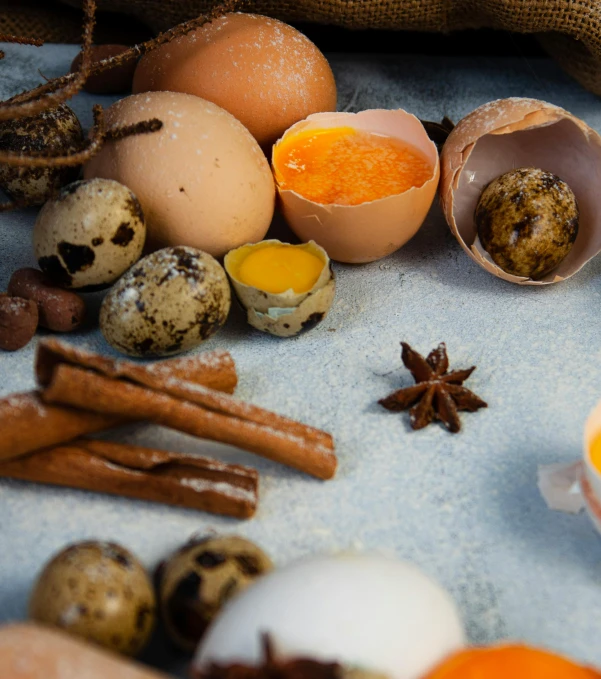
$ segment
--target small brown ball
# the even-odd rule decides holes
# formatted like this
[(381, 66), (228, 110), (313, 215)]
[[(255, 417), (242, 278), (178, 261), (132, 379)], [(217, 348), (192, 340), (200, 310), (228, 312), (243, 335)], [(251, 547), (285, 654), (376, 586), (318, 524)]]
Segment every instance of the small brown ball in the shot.
[(128, 655), (136, 655), (146, 644), (154, 627), (156, 616), (156, 603), (152, 585), (146, 572), (138, 560), (128, 551), (114, 543), (90, 541), (73, 544), (61, 551), (45, 566), (33, 589), (29, 605), (29, 613), (32, 620), (59, 628), (110, 649)]
[(273, 568), (271, 560), (258, 546), (243, 538), (235, 536), (209, 537), (193, 540), (172, 554), (168, 560), (161, 565), (157, 573), (158, 596), (161, 615), (168, 637), (180, 648), (190, 653), (194, 650), (209, 624), (227, 601), (247, 587), (257, 578)]
[[(0, 151), (24, 154), (43, 152), (54, 155), (64, 155), (79, 150), (83, 142), (83, 132), (79, 121), (74, 112), (67, 106), (63, 104), (58, 107), (27, 118), (22, 118), (0, 122)], [(41, 205), (64, 185), (76, 178), (80, 167), (23, 167), (0, 164), (0, 188), (13, 200), (26, 202), (30, 204)]]
[[(130, 58), (123, 64), (97, 74), (88, 77), (83, 88), (86, 92), (97, 94), (117, 94), (130, 91), (137, 62), (136, 58)], [(129, 49), (126, 45), (103, 44), (91, 46), (92, 63), (97, 62), (119, 55)], [(81, 51), (73, 61), (70, 69), (71, 73), (79, 71), (82, 60)]]
[(506, 173), (489, 183), (482, 192), (475, 211), (475, 220), (481, 244), (498, 266), (506, 272), (514, 275), (539, 279), (554, 269), (569, 253), (577, 236), (579, 223), (579, 211), (576, 198), (568, 185), (554, 174), (537, 168), (519, 168)]
[(7, 351), (15, 351), (27, 345), (36, 332), (38, 324), (38, 309), (35, 302), (18, 297), (0, 294), (0, 349)]
[(84, 300), (74, 292), (57, 287), (46, 275), (37, 269), (29, 268), (23, 268), (14, 272), (9, 282), (8, 293), (35, 302), (38, 310), (40, 326), (58, 332), (69, 332), (75, 330), (83, 323), (86, 313), (86, 306)]

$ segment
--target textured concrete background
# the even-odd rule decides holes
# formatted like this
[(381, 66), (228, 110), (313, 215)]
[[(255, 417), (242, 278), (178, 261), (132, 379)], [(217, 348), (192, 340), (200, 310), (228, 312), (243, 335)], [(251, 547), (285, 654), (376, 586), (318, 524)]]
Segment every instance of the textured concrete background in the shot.
[[(111, 538), (132, 549), (149, 567), (193, 534), (210, 530), (240, 533), (260, 543), (280, 565), (306, 554), (351, 549), (379, 550), (414, 561), (453, 592), (472, 641), (480, 643), (505, 638), (524, 639), (601, 665), (601, 543), (587, 517), (550, 513), (536, 489), (536, 465), (578, 458), (584, 419), (601, 394), (600, 298), (601, 259), (592, 262), (568, 282), (539, 289), (513, 286), (486, 274), (459, 249), (435, 205), (423, 228), (409, 244), (385, 260), (364, 266), (336, 266), (338, 289), (334, 308), (321, 326), (298, 339), (280, 340), (251, 331), (235, 308), (225, 329), (205, 347), (230, 349), (239, 368), (239, 397), (331, 431), (337, 442), (341, 470), (336, 480), (324, 484), (246, 454), (150, 426), (131, 427), (121, 434), (131, 442), (223, 457), (255, 465), (262, 474), (261, 505), (255, 520), (243, 523), (173, 508), (0, 480), (0, 621), (24, 618), (31, 583), (45, 560), (68, 542), (84, 538)], [(506, 96), (535, 96), (565, 107), (601, 130), (601, 104), (546, 61), (482, 60), (475, 66), (463, 60), (407, 57), (370, 59), (332, 56), (343, 110), (402, 107), (426, 119), (459, 118), (483, 102)], [(447, 343), (452, 367), (479, 366), (467, 384), (490, 404), (488, 410), (463, 415), (463, 432), (453, 437), (437, 424), (421, 432), (410, 431), (407, 415), (385, 412), (375, 401), (412, 380), (400, 361), (400, 339), (425, 353), (442, 341)], [(2, 98), (39, 81), (38, 67), (47, 77), (66, 71), (75, 47), (19, 48), (7, 46), (7, 57), (0, 65)], [(5, 287), (14, 268), (33, 264), (30, 241), (34, 212), (0, 216), (0, 288)], [(0, 395), (32, 388), (33, 343), (18, 353), (0, 355)], [(111, 354), (99, 333), (95, 331), (70, 336), (79, 345)], [(90, 124), (91, 96), (80, 96), (72, 104), (84, 123)], [(184, 665), (161, 651), (158, 643), (148, 658), (173, 669)]]

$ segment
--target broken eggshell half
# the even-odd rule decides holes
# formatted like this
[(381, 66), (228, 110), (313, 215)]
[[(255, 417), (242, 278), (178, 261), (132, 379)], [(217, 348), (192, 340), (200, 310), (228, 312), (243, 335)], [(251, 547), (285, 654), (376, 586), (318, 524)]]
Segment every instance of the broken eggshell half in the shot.
[[(313, 240), (323, 247), (334, 261), (349, 263), (366, 263), (385, 257), (400, 248), (419, 230), (427, 215), (435, 196), (439, 178), (439, 159), (436, 146), (429, 138), (420, 120), (402, 109), (392, 110), (375, 109), (358, 112), (322, 113), (313, 114), (289, 128), (273, 147), (272, 164), (282, 210), (288, 224), (302, 242)], [(312, 201), (292, 190), (281, 188), (281, 174), (278, 170), (278, 146), (289, 136), (313, 129), (318, 130), (347, 127), (399, 140), (416, 148), (431, 162), (432, 176), (420, 187), (413, 187), (402, 193), (355, 205), (323, 204)]]
[[(601, 213), (598, 209), (598, 194), (601, 183), (601, 136), (583, 121), (561, 108), (539, 100), (524, 98), (508, 98), (484, 104), (461, 120), (450, 134), (442, 149), (440, 193), (442, 207), (449, 227), (467, 254), (487, 271), (505, 280), (522, 285), (543, 285), (559, 282), (575, 274), (592, 258), (601, 251)], [(474, 212), (482, 191), (491, 181), (508, 171), (520, 167), (536, 167), (557, 175), (573, 190), (579, 206), (580, 216), (578, 236), (569, 254), (555, 269), (538, 280), (509, 274), (496, 265), (480, 243), (474, 219)]]
[(240, 281), (238, 274), (242, 262), (252, 251), (284, 244), (280, 240), (272, 239), (253, 244), (248, 244), (231, 251), (225, 257), (224, 266), (240, 302), (247, 312), (247, 320), (250, 325), (259, 330), (281, 337), (290, 337), (296, 335), (302, 331), (311, 329), (323, 319), (331, 307), (335, 293), (335, 277), (330, 264), (330, 260), (325, 250), (313, 241), (303, 244), (292, 246), (305, 250), (319, 258), (323, 263), (322, 271), (312, 288), (305, 293), (297, 293), (290, 289), (281, 293), (271, 293), (248, 285)]

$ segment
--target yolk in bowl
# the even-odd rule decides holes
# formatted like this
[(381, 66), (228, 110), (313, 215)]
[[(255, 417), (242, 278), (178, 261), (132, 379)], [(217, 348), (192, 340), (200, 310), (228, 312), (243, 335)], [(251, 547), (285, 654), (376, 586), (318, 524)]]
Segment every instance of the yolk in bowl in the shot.
[(355, 205), (402, 193), (413, 187), (420, 187), (433, 176), (433, 166), (419, 150), (402, 141), (389, 137), (348, 127), (325, 129), (302, 132), (280, 142), (276, 147), (274, 155), (274, 165), (277, 179), (281, 189), (291, 190), (314, 202), (322, 204)]

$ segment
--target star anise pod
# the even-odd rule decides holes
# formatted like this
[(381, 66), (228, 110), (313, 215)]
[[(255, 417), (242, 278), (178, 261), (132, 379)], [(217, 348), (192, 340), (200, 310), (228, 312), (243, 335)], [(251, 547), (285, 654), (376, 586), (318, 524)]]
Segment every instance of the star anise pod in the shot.
[(258, 666), (251, 666), (239, 663), (224, 665), (212, 664), (202, 671), (198, 671), (193, 675), (193, 679), (342, 679), (343, 674), (341, 665), (334, 663), (326, 663), (308, 658), (298, 658), (280, 661), (276, 659), (271, 641), (268, 635), (263, 635), (263, 651), (264, 659), (262, 664)]
[(442, 343), (425, 358), (406, 343), (401, 341), (403, 363), (410, 371), (415, 380), (415, 385), (401, 389), (378, 401), (382, 406), (391, 411), (401, 411), (410, 408), (410, 420), (412, 428), (416, 430), (424, 428), (434, 420), (440, 420), (453, 433), (459, 432), (461, 426), (458, 410), (474, 412), (480, 408), (487, 407), (486, 403), (470, 390), (462, 386), (475, 369), (475, 366), (462, 370), (448, 372), (449, 364), (445, 343)]

